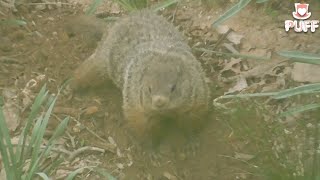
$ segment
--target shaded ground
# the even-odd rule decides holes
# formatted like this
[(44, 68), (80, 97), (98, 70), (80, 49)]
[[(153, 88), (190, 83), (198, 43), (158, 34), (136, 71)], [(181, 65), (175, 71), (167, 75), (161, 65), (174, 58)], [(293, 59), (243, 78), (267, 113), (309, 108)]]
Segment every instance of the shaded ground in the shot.
[[(120, 93), (117, 89), (103, 87), (99, 89), (77, 94), (71, 99), (62, 96), (57, 104), (55, 115), (51, 120), (49, 127), (52, 131), (65, 114), (72, 116), (72, 122), (68, 130), (69, 134), (62, 143), (64, 148), (71, 150), (86, 146), (98, 147), (107, 150), (104, 154), (92, 152), (77, 156), (71, 165), (66, 166), (68, 170), (77, 168), (87, 165), (98, 165), (106, 169), (115, 177), (127, 179), (181, 179), (188, 180), (197, 179), (201, 180), (212, 179), (224, 180), (239, 179), (261, 179), (258, 169), (253, 167), (254, 162), (245, 161), (246, 157), (257, 152), (256, 144), (234, 134), (234, 130), (229, 123), (230, 119), (249, 120), (253, 128), (264, 126), (259, 122), (266, 119), (260, 113), (250, 111), (250, 106), (255, 107), (255, 101), (238, 105), (247, 108), (248, 112), (227, 116), (218, 110), (200, 136), (200, 151), (193, 157), (181, 158), (166, 150), (169, 146), (181, 144), (181, 139), (173, 135), (163, 147), (166, 152), (159, 167), (152, 166), (148, 159), (134, 145), (123, 127)], [(46, 82), (51, 92), (56, 93), (63, 82), (79, 64), (91, 54), (101, 36), (99, 29), (107, 27), (104, 23), (94, 23), (87, 27), (80, 26), (86, 19), (75, 20), (74, 14), (82, 14), (82, 8), (77, 6), (48, 9), (39, 10), (31, 6), (19, 7), (18, 12), (4, 18), (23, 18), (29, 25), (21, 27), (9, 26), (0, 26), (0, 89), (7, 88), (22, 90), (32, 78), (38, 83), (29, 90), (30, 99), (39, 89)], [(242, 53), (261, 56), (271, 56), (275, 50), (290, 49), (309, 50), (316, 53), (320, 49), (313, 46), (315, 37), (319, 37), (318, 33), (304, 35), (292, 33), (286, 34), (283, 27), (283, 22), (286, 18), (290, 18), (292, 7), (280, 11), (282, 16), (275, 17), (264, 12), (260, 17), (251, 16), (261, 11), (262, 7), (251, 7), (226, 23), (238, 37), (228, 41), (220, 35), (210, 26), (213, 21), (227, 7), (209, 9), (200, 3), (193, 2), (181, 4), (176, 8), (170, 9), (162, 12), (170, 21), (174, 17), (174, 22), (189, 38), (190, 46), (197, 48), (204, 48), (224, 52), (230, 50), (220, 41), (221, 37), (223, 42), (231, 44)], [(290, 85), (289, 64), (280, 65), (279, 61), (265, 63), (237, 60), (228, 62), (225, 57), (214, 54), (195, 51), (195, 53), (206, 69), (210, 80), (215, 82), (212, 88), (213, 96), (217, 97), (228, 91), (240, 81), (229, 82), (230, 77), (242, 74), (247, 80), (248, 92), (256, 92), (281, 89)], [(82, 173), (81, 179), (96, 179), (94, 173)], [(111, 8), (110, 15), (120, 16), (119, 11)], [(254, 135), (258, 137), (267, 136), (258, 130)], [(236, 39), (241, 39), (241, 44), (236, 44)], [(63, 176), (65, 172), (60, 172), (56, 176)], [(250, 71), (253, 67), (257, 67), (256, 72)], [(274, 117), (269, 114), (269, 120)], [(26, 99), (21, 97), (21, 101)]]

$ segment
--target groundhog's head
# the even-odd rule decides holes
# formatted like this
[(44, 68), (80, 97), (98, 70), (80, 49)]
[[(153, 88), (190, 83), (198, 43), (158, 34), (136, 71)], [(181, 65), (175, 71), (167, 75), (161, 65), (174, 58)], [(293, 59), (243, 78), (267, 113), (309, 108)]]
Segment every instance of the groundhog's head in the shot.
[(189, 82), (191, 81), (188, 74), (186, 73), (186, 69), (182, 59), (178, 57), (172, 56), (163, 56), (153, 57), (152, 61), (147, 65), (143, 72), (141, 83), (140, 96), (140, 102), (145, 109), (148, 109), (153, 111), (164, 112), (181, 108), (190, 98), (190, 93), (187, 91), (192, 91), (192, 84)]

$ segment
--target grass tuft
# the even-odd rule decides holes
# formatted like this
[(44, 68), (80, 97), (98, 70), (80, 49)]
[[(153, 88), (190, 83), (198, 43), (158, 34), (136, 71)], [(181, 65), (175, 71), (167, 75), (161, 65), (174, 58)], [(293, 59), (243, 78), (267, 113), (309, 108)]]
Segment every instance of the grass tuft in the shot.
[[(20, 136), (18, 146), (11, 143), (10, 135), (6, 123), (2, 108), (0, 106), (0, 152), (2, 157), (7, 179), (14, 180), (30, 180), (35, 178), (38, 176), (46, 179), (59, 164), (53, 163), (46, 169), (51, 169), (51, 171), (45, 171), (41, 166), (43, 161), (49, 157), (49, 153), (54, 145), (56, 140), (61, 137), (66, 128), (69, 121), (68, 117), (64, 119), (56, 129), (53, 135), (47, 143), (44, 149), (40, 148), (44, 139), (45, 130), (48, 124), (49, 119), (58, 96), (53, 97), (52, 101), (47, 102), (48, 96), (48, 91), (46, 90), (46, 86), (43, 86), (36, 98), (33, 104), (25, 125)], [(45, 109), (44, 113), (41, 112), (41, 108), (46, 101), (48, 104)], [(60, 159), (56, 162), (62, 162)]]

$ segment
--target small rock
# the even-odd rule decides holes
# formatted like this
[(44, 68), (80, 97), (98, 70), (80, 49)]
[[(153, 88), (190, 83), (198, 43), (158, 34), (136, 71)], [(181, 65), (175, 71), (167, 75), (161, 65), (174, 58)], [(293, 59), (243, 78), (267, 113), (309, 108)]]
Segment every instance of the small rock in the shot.
[(169, 180), (177, 180), (177, 177), (173, 175), (168, 172), (164, 172), (163, 175), (163, 176)]
[(44, 4), (39, 4), (35, 6), (35, 9), (39, 11), (45, 10), (46, 9), (46, 5)]
[(48, 20), (53, 21), (54, 21), (54, 18), (52, 17), (48, 17)]

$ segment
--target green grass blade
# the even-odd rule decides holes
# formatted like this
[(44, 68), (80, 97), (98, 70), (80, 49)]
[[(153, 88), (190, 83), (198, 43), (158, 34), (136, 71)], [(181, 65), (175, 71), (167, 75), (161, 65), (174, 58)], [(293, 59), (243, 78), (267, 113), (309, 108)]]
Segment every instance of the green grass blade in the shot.
[(42, 171), (50, 175), (52, 175), (54, 169), (56, 169), (63, 161), (64, 163), (64, 159), (62, 157), (61, 159), (59, 155), (58, 157), (54, 159), (50, 165), (45, 169)]
[(270, 0), (256, 0), (256, 3), (264, 3)]
[(53, 142), (57, 139), (64, 134), (66, 128), (67, 128), (69, 120), (69, 117), (66, 117), (58, 126), (50, 139), (49, 138), (48, 144), (45, 150), (44, 149), (44, 153), (42, 153), (40, 157), (45, 156), (43, 157), (47, 157), (48, 156), (50, 151), (53, 146), (54, 143)]
[(87, 15), (92, 15), (96, 12), (97, 8), (103, 1), (104, 0), (94, 0), (93, 3), (92, 2), (88, 9), (85, 13)]
[(25, 25), (28, 23), (22, 20), (12, 19), (8, 19), (10, 20), (0, 20), (0, 26), (3, 25), (11, 25), (16, 26)]
[(34, 148), (34, 144), (36, 143), (38, 136), (38, 134), (41, 128), (41, 125), (43, 121), (43, 115), (42, 115), (39, 117), (38, 118), (33, 128), (29, 143), (29, 146), (27, 147), (26, 154), (28, 154), (29, 155), (32, 151)]
[(68, 117), (66, 117), (58, 126), (52, 136), (49, 140), (48, 144), (53, 141), (60, 137), (60, 136), (64, 134), (66, 128), (67, 128), (69, 121), (70, 118)]
[(309, 64), (320, 65), (320, 61), (319, 60), (305, 59), (290, 59), (294, 62), (306, 63)]
[(290, 97), (296, 95), (303, 94), (314, 93), (320, 90), (320, 83), (313, 83), (315, 84), (311, 84), (300, 86), (293, 88), (287, 89), (279, 92), (274, 96), (272, 97), (275, 99), (282, 99)]
[(50, 179), (46, 174), (41, 172), (42, 173), (35, 173), (38, 175), (44, 180), (50, 180)]
[(178, 2), (178, 0), (167, 0), (163, 2), (161, 2), (155, 5), (155, 7), (153, 7), (153, 11), (158, 11), (164, 8), (166, 8)]
[(0, 136), (2, 143), (3, 149), (4, 147), (4, 153), (6, 150), (7, 157), (9, 161), (9, 164), (14, 170), (17, 169), (17, 164), (18, 164), (15, 153), (14, 152), (12, 142), (11, 144), (10, 132), (6, 123), (4, 115), (3, 110), (4, 109), (0, 108)]
[(312, 64), (315, 64), (320, 65), (320, 54), (315, 54), (307, 53), (296, 51), (281, 51), (276, 53), (280, 55), (281, 56), (286, 57), (291, 59), (292, 61), (297, 62)]
[(212, 26), (217, 26), (228, 19), (236, 14), (240, 11), (252, 1), (250, 0), (241, 0), (241, 1), (231, 8), (226, 12), (219, 18), (214, 22), (213, 22)]
[(6, 128), (7, 128), (5, 121), (5, 119), (2, 108), (0, 105), (0, 152), (2, 157), (2, 161), (4, 166), (5, 172), (6, 170), (6, 175), (8, 179), (15, 179), (15, 175), (13, 167), (11, 166), (11, 162), (10, 157), (7, 146), (5, 142), (7, 137), (4, 133), (6, 133), (1, 129)]
[(320, 55), (318, 54), (306, 53), (298, 51), (280, 51), (276, 53), (280, 54), (279, 55), (289, 58), (305, 59), (307, 59), (320, 60)]
[(129, 11), (131, 11), (135, 10), (135, 7), (131, 6), (133, 5), (131, 4), (126, 0), (112, 0), (122, 6), (123, 8)]
[(46, 91), (46, 85), (44, 85), (41, 89), (34, 101), (33, 105), (31, 107), (31, 111), (27, 119), (25, 127), (23, 129), (19, 139), (19, 143), (17, 147), (17, 155), (19, 160), (19, 166), (22, 166), (22, 162), (24, 162), (25, 161), (24, 154), (27, 135), (29, 131), (32, 126), (33, 122), (40, 110), (41, 106), (45, 99), (48, 93), (48, 91)]
[(37, 170), (39, 165), (39, 162), (41, 158), (38, 157), (39, 155), (40, 150), (41, 146), (41, 142), (42, 142), (45, 131), (50, 117), (54, 106), (57, 99), (57, 96), (56, 96), (44, 116), (42, 120), (41, 118), (41, 125), (33, 132), (37, 133), (36, 136), (36, 140), (34, 144), (31, 160), (30, 166), (28, 174), (27, 179), (32, 179), (33, 176)]
[(289, 115), (293, 115), (307, 111), (308, 111), (320, 108), (320, 104), (319, 103), (317, 104), (310, 104), (297, 107), (289, 109), (289, 110), (284, 112), (280, 114), (280, 117), (289, 116)]

